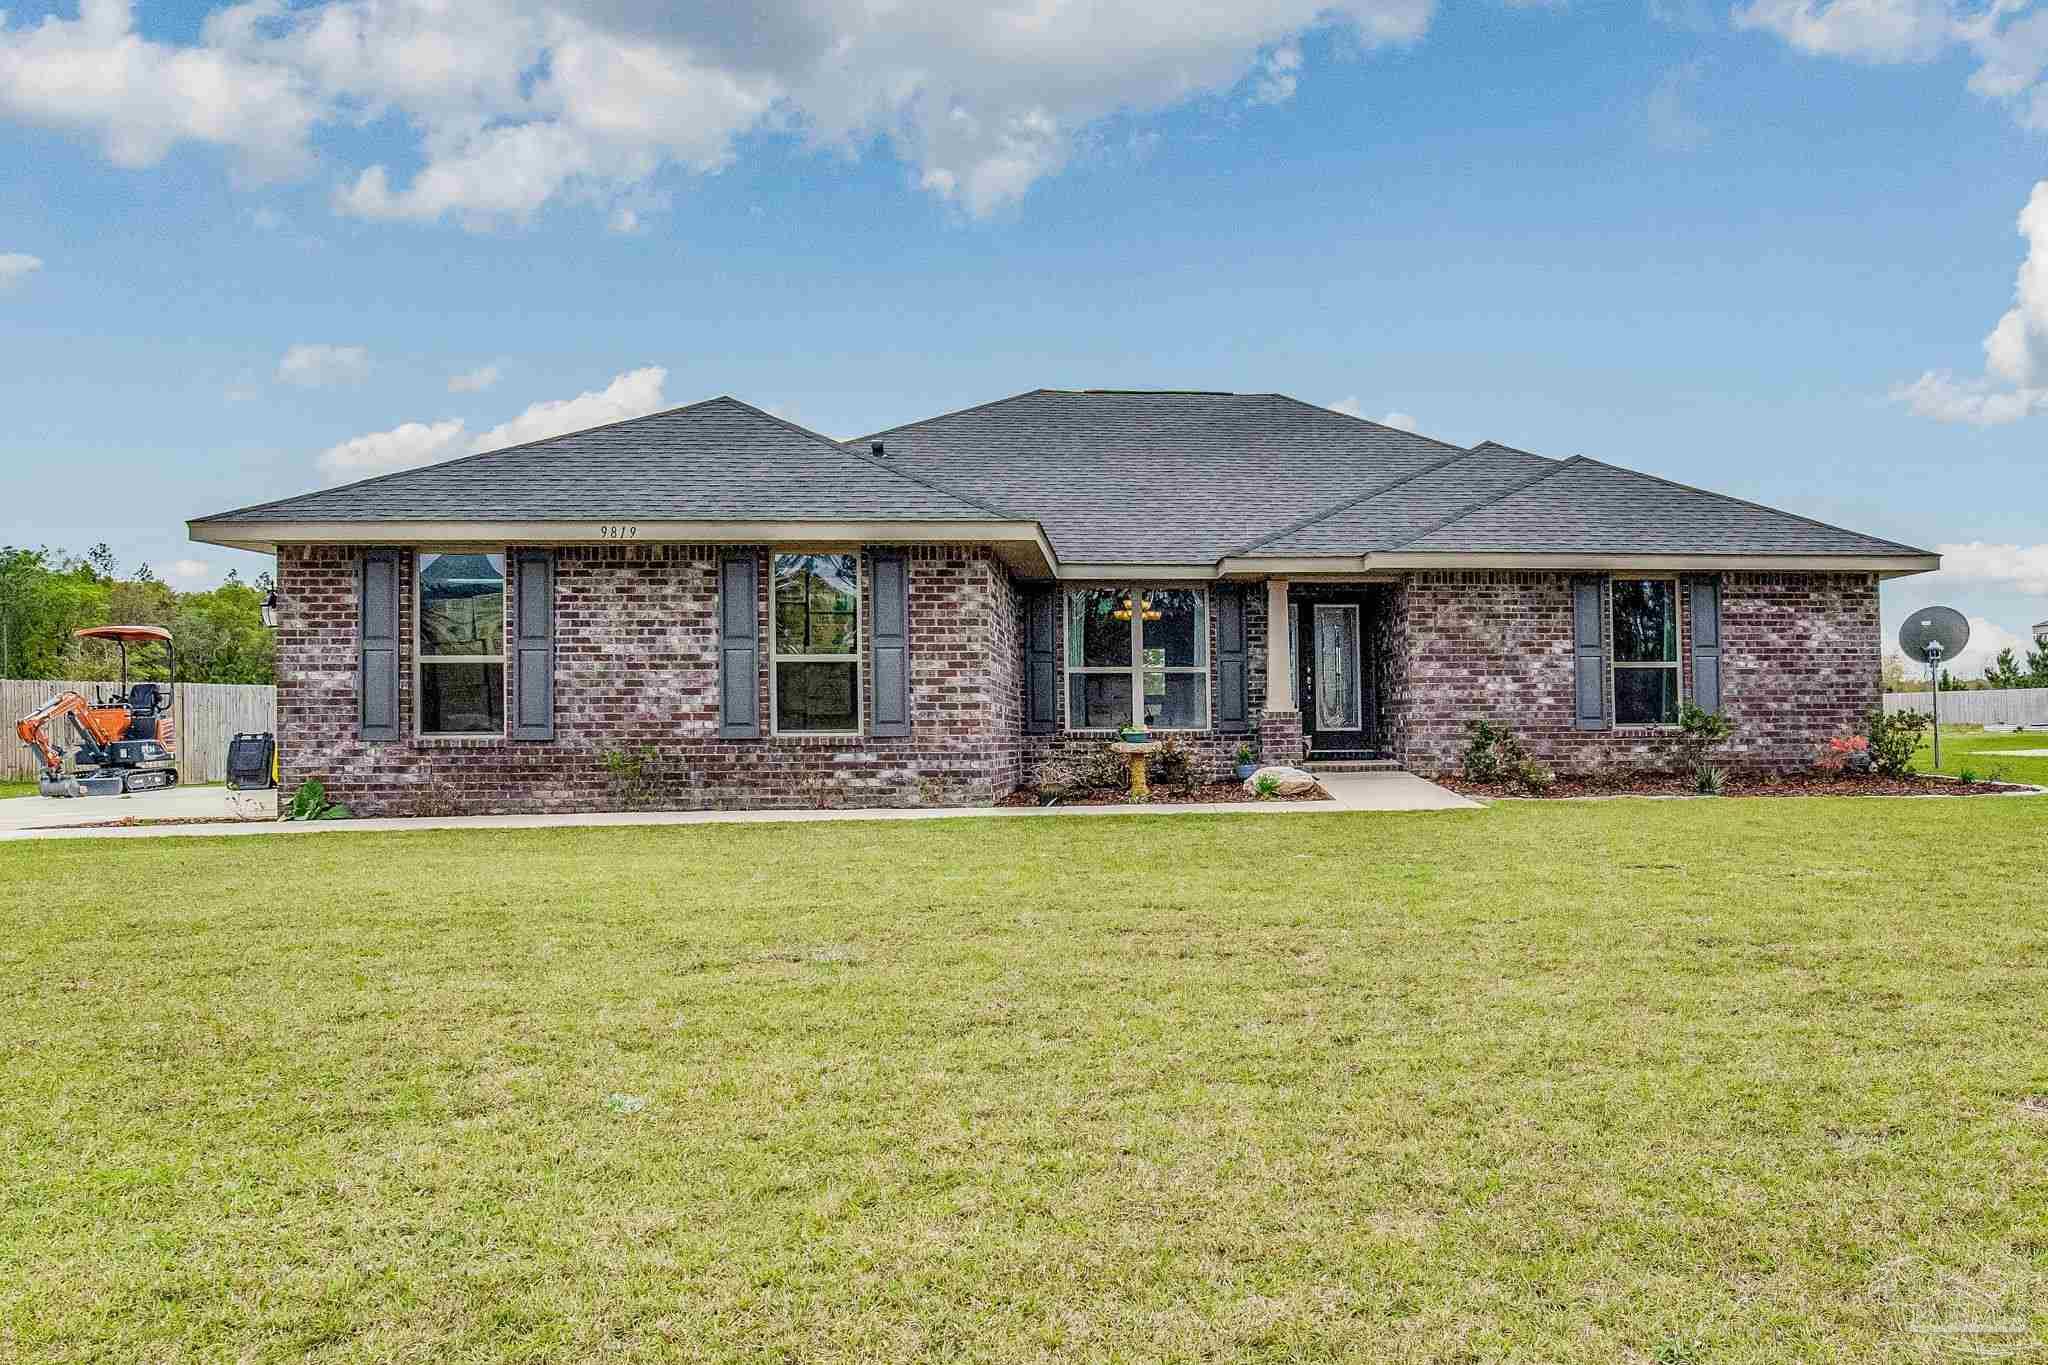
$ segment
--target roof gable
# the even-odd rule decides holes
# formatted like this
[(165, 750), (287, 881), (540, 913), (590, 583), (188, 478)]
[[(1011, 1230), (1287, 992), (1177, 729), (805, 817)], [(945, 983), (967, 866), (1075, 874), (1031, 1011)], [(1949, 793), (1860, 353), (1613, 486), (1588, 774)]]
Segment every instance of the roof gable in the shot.
[(841, 520), (857, 518), (972, 520), (1001, 519), (1001, 513), (728, 396), (666, 411), (206, 517), (202, 523), (302, 521), (520, 520)]

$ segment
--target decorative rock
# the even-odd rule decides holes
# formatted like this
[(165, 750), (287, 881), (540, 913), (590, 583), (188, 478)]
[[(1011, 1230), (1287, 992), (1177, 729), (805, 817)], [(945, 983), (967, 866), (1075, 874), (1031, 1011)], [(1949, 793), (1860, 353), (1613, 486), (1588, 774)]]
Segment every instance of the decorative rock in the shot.
[(1259, 767), (1244, 783), (1244, 790), (1250, 794), (1258, 795), (1264, 779), (1272, 778), (1274, 796), (1300, 796), (1315, 790), (1319, 784), (1315, 775), (1301, 769), (1282, 766)]

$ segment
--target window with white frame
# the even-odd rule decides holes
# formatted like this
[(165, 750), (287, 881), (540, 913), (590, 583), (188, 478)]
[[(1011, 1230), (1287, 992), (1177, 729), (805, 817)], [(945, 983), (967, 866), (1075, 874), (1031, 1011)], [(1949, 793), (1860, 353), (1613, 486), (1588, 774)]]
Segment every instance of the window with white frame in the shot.
[(859, 556), (836, 553), (777, 553), (773, 559), (773, 659), (771, 669), (772, 714), (776, 733), (858, 733), (860, 729), (859, 682)]
[(1613, 683), (1616, 724), (1677, 724), (1681, 695), (1679, 643), (1678, 586), (1675, 579), (1616, 579), (1612, 583)]
[(1139, 722), (1147, 729), (1207, 729), (1209, 720), (1207, 596), (1205, 590), (1133, 586), (1082, 588), (1067, 594), (1068, 729), (1114, 729)]
[(505, 721), (505, 555), (489, 553), (424, 553), (419, 556), (416, 583), (415, 690), (418, 732), (424, 735), (503, 734)]

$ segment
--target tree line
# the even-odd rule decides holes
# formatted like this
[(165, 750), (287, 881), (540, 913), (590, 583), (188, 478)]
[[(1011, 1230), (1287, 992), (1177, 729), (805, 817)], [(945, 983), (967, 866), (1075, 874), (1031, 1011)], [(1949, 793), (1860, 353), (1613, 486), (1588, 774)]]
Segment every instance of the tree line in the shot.
[[(275, 680), (275, 645), (272, 631), (261, 623), (261, 603), (274, 586), (268, 571), (247, 584), (231, 569), (220, 586), (204, 591), (181, 592), (160, 580), (145, 562), (124, 575), (111, 548), (102, 542), (80, 556), (48, 548), (0, 547), (0, 678), (101, 680), (118, 674), (119, 651), (109, 642), (73, 639), (72, 632), (81, 627), (115, 624), (162, 626), (174, 633), (180, 681), (271, 685)], [(162, 678), (163, 666), (160, 649), (130, 650), (130, 677)]]
[[(1979, 678), (1957, 678), (1950, 669), (1940, 670), (1939, 691), (1955, 691), (2048, 688), (2048, 634), (2036, 639), (2036, 647), (2028, 651), (2023, 662), (2012, 648), (2004, 648)], [(1883, 687), (1886, 692), (1922, 692), (1932, 690), (1926, 680), (1924, 666), (1910, 664), (1898, 650), (1886, 654), (1883, 672)]]

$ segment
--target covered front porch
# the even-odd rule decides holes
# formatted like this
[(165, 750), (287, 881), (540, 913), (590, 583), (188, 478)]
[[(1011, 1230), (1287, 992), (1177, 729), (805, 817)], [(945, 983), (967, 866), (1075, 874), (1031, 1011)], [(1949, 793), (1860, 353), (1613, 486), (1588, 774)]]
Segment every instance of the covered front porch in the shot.
[(1382, 579), (1270, 579), (1266, 583), (1268, 615), (1266, 706), (1259, 726), (1269, 762), (1289, 754), (1317, 767), (1394, 766), (1389, 706), (1399, 640), (1395, 628), (1396, 582)]

